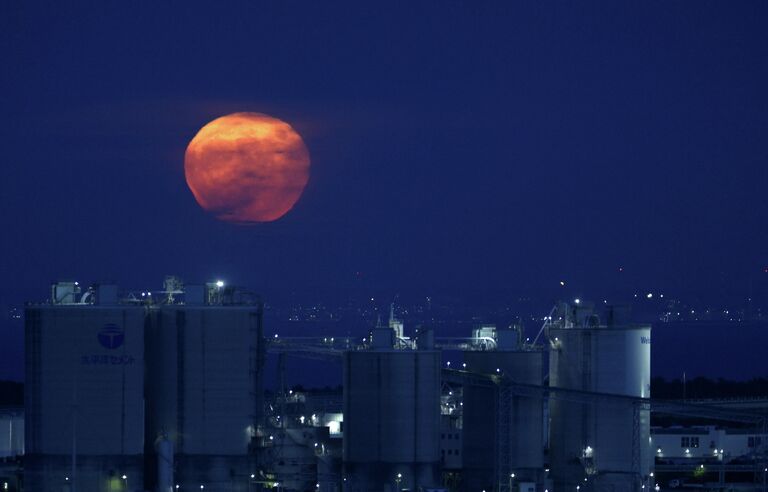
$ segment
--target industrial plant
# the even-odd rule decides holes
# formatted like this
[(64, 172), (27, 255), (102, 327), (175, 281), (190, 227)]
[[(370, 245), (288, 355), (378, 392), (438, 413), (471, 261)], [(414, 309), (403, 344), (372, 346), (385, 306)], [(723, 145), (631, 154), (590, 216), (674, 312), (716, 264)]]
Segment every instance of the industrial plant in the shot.
[[(705, 404), (653, 400), (650, 391), (652, 335), (650, 325), (633, 325), (625, 308), (605, 306), (600, 312), (581, 300), (557, 304), (545, 317), (536, 337), (525, 338), (521, 326), (500, 327), (480, 323), (465, 337), (442, 337), (428, 326), (406, 327), (391, 308), (389, 318), (371, 327), (366, 336), (265, 337), (262, 298), (219, 281), (192, 286), (170, 275), (159, 290), (127, 292), (110, 283), (82, 287), (76, 282), (55, 282), (48, 301), (26, 305), (26, 389), (23, 413), (24, 439), (19, 443), (19, 417), (5, 416), (15, 437), (0, 444), (23, 454), (22, 473), (0, 476), (5, 490), (47, 492), (177, 491), (252, 492), (265, 490), (338, 492), (393, 491), (554, 492), (661, 490), (671, 485), (659, 482), (657, 466), (721, 468), (720, 483), (725, 485), (732, 450), (738, 449), (749, 490), (765, 490), (767, 432), (764, 413)], [(281, 366), (287, 356), (339, 361), (342, 368), (342, 391), (297, 391), (282, 384), (277, 390), (265, 390), (264, 377), (266, 358), (275, 356)], [(734, 424), (740, 431), (726, 431), (716, 426), (652, 428), (651, 414), (699, 422), (703, 419)]]

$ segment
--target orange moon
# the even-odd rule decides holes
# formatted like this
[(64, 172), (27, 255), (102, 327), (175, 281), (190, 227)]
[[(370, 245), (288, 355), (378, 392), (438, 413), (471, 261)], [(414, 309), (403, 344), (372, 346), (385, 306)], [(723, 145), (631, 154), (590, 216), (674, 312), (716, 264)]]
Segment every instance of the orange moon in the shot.
[(285, 215), (300, 198), (309, 178), (310, 159), (308, 151), (301, 137), (288, 123), (264, 114), (245, 112), (227, 115), (216, 119), (202, 127), (186, 148), (184, 164), (186, 182), (199, 205), (220, 220), (241, 224), (248, 224), (274, 221)]

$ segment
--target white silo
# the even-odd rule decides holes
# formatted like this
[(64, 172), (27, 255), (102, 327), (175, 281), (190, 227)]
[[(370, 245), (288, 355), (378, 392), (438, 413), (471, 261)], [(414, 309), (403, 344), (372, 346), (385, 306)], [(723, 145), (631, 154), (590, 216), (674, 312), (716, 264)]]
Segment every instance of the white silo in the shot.
[[(144, 380), (144, 311), (142, 307), (119, 305), (116, 299), (103, 293), (117, 288), (100, 286), (97, 304), (84, 303), (68, 282), (64, 289), (57, 285), (52, 288), (53, 295), (49, 304), (28, 305), (26, 309), (25, 342), (26, 367), (25, 412), (25, 486), (28, 490), (59, 492), (66, 486), (74, 490), (109, 490), (127, 485), (139, 487), (143, 486)], [(68, 295), (61, 295), (62, 290), (68, 291)]]
[(577, 485), (586, 490), (607, 490), (624, 491), (639, 490), (651, 471), (651, 448), (649, 442), (649, 407), (635, 399), (650, 397), (650, 326), (602, 326), (594, 316), (580, 317), (580, 312), (571, 307), (559, 323), (549, 329), (550, 351), (550, 387), (602, 394), (598, 395), (565, 396), (553, 391), (550, 401), (551, 429), (550, 441), (551, 461), (551, 474), (557, 490), (574, 490)]

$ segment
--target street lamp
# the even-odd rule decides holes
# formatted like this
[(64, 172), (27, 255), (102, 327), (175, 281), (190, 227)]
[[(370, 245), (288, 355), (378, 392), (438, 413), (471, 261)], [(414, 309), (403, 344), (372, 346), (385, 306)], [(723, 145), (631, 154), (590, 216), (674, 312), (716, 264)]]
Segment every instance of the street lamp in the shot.
[(124, 490), (126, 490), (127, 492), (128, 488), (127, 475), (123, 474), (121, 477), (124, 482)]
[(396, 490), (398, 491), (402, 490), (400, 488), (400, 484), (402, 480), (402, 475), (401, 473), (397, 473), (395, 480), (396, 484)]

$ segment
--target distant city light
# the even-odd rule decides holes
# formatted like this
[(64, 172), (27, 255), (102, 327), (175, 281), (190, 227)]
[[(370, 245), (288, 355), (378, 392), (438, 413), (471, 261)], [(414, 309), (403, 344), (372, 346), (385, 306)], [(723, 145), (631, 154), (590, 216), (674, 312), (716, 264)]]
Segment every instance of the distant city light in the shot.
[(560, 284), (561, 286), (565, 286), (565, 282), (564, 281), (560, 281)]
[(574, 303), (576, 304), (580, 304), (581, 300), (579, 298), (575, 298), (577, 299), (574, 299)]

